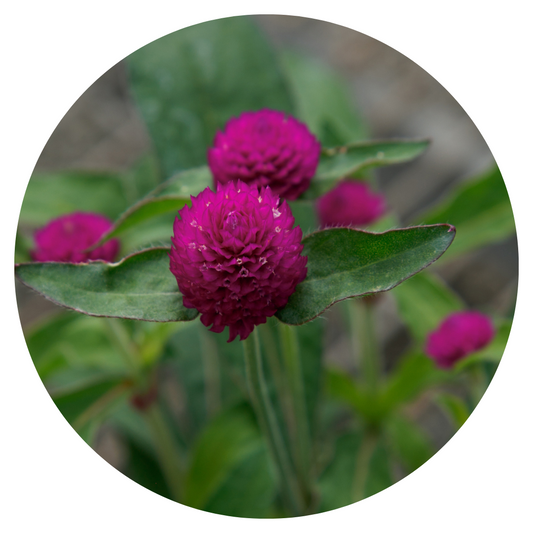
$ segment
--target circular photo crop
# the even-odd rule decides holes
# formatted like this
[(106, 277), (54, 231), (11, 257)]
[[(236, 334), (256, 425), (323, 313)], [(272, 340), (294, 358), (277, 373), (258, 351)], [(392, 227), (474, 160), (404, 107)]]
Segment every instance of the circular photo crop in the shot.
[(112, 466), (138, 484), (166, 498), (203, 511), (236, 517), (279, 518), (310, 515), (336, 509), (372, 496), (412, 473), (442, 448), (473, 412), (496, 372), (510, 332), (516, 298), (518, 261), (514, 218), (502, 175), (480, 133), (452, 96), (424, 70), (388, 46), (353, 30), (316, 20), (284, 16), (250, 16), (214, 20), (171, 33), (139, 49), (103, 75), (75, 103), (50, 137), (31, 177), (20, 212), (15, 259), (19, 313), (31, 358), (52, 400), (78, 435)]

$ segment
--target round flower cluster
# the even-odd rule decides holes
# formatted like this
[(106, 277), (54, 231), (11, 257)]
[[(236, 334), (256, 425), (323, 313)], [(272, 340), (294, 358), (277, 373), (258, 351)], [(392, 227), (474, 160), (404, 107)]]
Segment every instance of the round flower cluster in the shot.
[(208, 150), (207, 159), (216, 184), (239, 180), (257, 187), (269, 186), (275, 194), (288, 200), (295, 200), (307, 189), (318, 165), (320, 154), (320, 144), (303, 123), (279, 111), (264, 109), (256, 112), (246, 112), (235, 118), (229, 120), (224, 131), (216, 134), (213, 147)]
[(197, 309), (201, 314), (201, 322), (219, 334), (229, 325), (229, 343), (239, 334), (242, 341), (247, 338), (256, 325), (263, 323), (285, 305), (298, 284), (305, 279), (307, 258), (302, 256), (302, 232), (299, 226), (293, 229), (294, 219), (286, 202), (280, 203), (280, 199), (269, 188), (259, 189), (238, 181), (218, 185), (217, 192), (206, 189), (197, 196), (191, 198), (191, 207), (185, 206), (179, 213), (181, 217), (175, 220), (170, 255), (170, 269), (176, 278), (185, 307)]
[(32, 260), (46, 262), (63, 262), (80, 263), (95, 260), (113, 261), (119, 249), (119, 241), (115, 239), (109, 241), (89, 252), (85, 251), (99, 240), (112, 226), (112, 222), (105, 217), (95, 213), (77, 212), (70, 214), (64, 215), (52, 220), (44, 227), (34, 233), (35, 249), (31, 251)]
[(319, 219), (322, 227), (351, 226), (365, 226), (379, 219), (384, 213), (386, 209), (386, 204), (384, 196), (378, 193), (374, 193), (366, 182), (348, 179), (342, 181), (333, 189), (318, 199), (316, 206)]
[(450, 314), (437, 329), (429, 334), (426, 343), (426, 353), (442, 368), (450, 368), (458, 361), (466, 356), (483, 348), (493, 339), (495, 332), (491, 321), (487, 316), (475, 311), (464, 311)]

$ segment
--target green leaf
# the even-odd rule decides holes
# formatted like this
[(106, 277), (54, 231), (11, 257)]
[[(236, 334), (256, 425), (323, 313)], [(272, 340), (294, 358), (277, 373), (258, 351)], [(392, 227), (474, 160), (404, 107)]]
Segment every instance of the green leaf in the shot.
[(446, 255), (446, 261), (459, 255), (502, 240), (515, 233), (514, 219), (511, 206), (503, 178), (498, 168), (494, 167), (482, 175), (470, 180), (454, 189), (446, 199), (438, 206), (417, 218), (422, 223), (431, 225), (434, 221), (447, 222), (456, 226), (458, 234), (457, 238)]
[(399, 414), (396, 414), (388, 419), (385, 428), (386, 436), (388, 443), (394, 454), (398, 456), (400, 462), (409, 474), (418, 468), (434, 455), (435, 450), (428, 437), (418, 426), (407, 418)]
[(443, 370), (438, 369), (433, 361), (427, 356), (421, 353), (416, 352), (406, 355), (400, 362), (386, 382), (383, 397), (384, 409), (389, 412), (394, 409), (417, 398), (423, 392), (434, 385), (443, 383), (451, 379), (452, 374)]
[(127, 369), (122, 358), (109, 340), (108, 332), (105, 322), (99, 319), (74, 313), (60, 313), (59, 315), (43, 322), (26, 335), (27, 345), (37, 370), (42, 380), (49, 386), (57, 377), (57, 373), (67, 369), (79, 369), (83, 372), (97, 369), (112, 372), (122, 372)]
[(410, 161), (422, 154), (429, 145), (429, 140), (390, 140), (388, 141), (371, 141), (359, 142), (327, 150), (322, 157), (314, 177), (311, 182), (309, 189), (302, 195), (302, 199), (314, 199), (320, 197), (333, 188), (340, 180), (351, 176), (365, 169), (402, 163)]
[(101, 372), (99, 377), (83, 381), (72, 386), (60, 388), (50, 391), (53, 401), (66, 419), (79, 434), (92, 422), (99, 420), (110, 410), (115, 408), (123, 402), (129, 389), (129, 383), (120, 376), (107, 375)]
[(326, 146), (344, 144), (365, 139), (367, 135), (367, 130), (362, 119), (355, 111), (347, 85), (334, 71), (312, 59), (290, 52), (286, 52), (281, 55), (281, 63), (295, 100), (295, 116), (304, 122), (315, 136)]
[(395, 288), (391, 293), (396, 300), (399, 314), (415, 339), (420, 344), (424, 343), (428, 334), (439, 326), (442, 321), (450, 314), (464, 309), (464, 304), (456, 294), (436, 275), (426, 271), (418, 274)]
[(189, 470), (185, 482), (184, 503), (192, 507), (218, 513), (247, 517), (261, 517), (266, 516), (275, 494), (275, 482), (265, 445), (261, 437), (252, 414), (246, 406), (240, 406), (220, 414), (208, 425), (198, 439), (192, 453)]
[(366, 417), (373, 415), (377, 407), (374, 397), (372, 402), (370, 402), (367, 394), (350, 375), (343, 370), (329, 367), (326, 371), (326, 391), (330, 397), (347, 404), (358, 413)]
[[(200, 167), (181, 172), (161, 184), (121, 214), (110, 229), (91, 248), (96, 248), (108, 240), (119, 236), (131, 229), (135, 229), (136, 245), (142, 244), (146, 238), (146, 228), (151, 231), (150, 238), (155, 239), (160, 237), (170, 239), (173, 218), (160, 216), (171, 213), (176, 216), (178, 211), (186, 205), (190, 205), (190, 195), (195, 196), (207, 187), (212, 186), (213, 179), (208, 167)], [(132, 248), (132, 237), (126, 239), (126, 246)], [(142, 238), (138, 238), (139, 225), (141, 225)], [(146, 222), (154, 222), (154, 218), (158, 218), (152, 226), (147, 226)], [(155, 233), (160, 230), (160, 234)]]
[[(384, 443), (380, 440), (368, 443), (368, 437), (364, 437), (360, 430), (342, 435), (337, 439), (335, 453), (331, 462), (324, 471), (318, 482), (321, 498), (319, 512), (333, 510), (351, 504), (358, 500), (372, 495), (388, 487), (393, 484), (391, 469)], [(355, 492), (360, 493), (358, 498)], [(356, 491), (356, 485), (360, 486)]]
[(146, 123), (165, 176), (170, 176), (179, 170), (205, 164), (207, 148), (212, 144), (216, 131), (223, 128), (228, 119), (241, 113), (266, 107), (291, 112), (291, 102), (273, 52), (258, 28), (247, 17), (232, 17), (203, 23), (175, 32), (157, 40), (138, 50), (127, 58), (133, 95)]
[(43, 225), (52, 219), (65, 214), (77, 211), (97, 212), (113, 219), (119, 215), (128, 206), (121, 176), (117, 174), (97, 172), (79, 171), (64, 171), (66, 172), (33, 175), (28, 184), (20, 212), (20, 224)]
[(16, 274), (20, 281), (55, 303), (88, 315), (113, 317), (162, 322), (192, 320), (199, 314), (196, 310), (185, 308), (175, 279), (169, 269), (168, 248), (153, 248), (127, 257), (116, 263), (107, 263), (99, 261), (78, 264), (46, 262), (25, 263), (16, 265)]
[(466, 421), (471, 413), (464, 401), (458, 397), (452, 394), (442, 392), (435, 396), (434, 400), (436, 404), (440, 406), (445, 413), (458, 430)]
[(306, 279), (299, 284), (285, 307), (276, 313), (277, 318), (286, 323), (295, 325), (302, 324), (315, 318), (335, 303), (346, 298), (380, 292), (389, 290), (429, 265), (441, 256), (451, 243), (455, 235), (455, 230), (452, 226), (444, 225), (424, 226), (393, 230), (382, 233), (374, 233), (348, 228), (333, 228), (313, 233), (303, 239), (304, 248), (303, 255), (308, 257), (307, 267), (308, 271)]

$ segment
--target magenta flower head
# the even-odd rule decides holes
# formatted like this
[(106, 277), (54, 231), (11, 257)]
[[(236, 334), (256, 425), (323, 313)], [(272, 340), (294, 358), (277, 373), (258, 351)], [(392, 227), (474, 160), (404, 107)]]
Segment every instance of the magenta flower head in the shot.
[(489, 344), (495, 333), (491, 320), (487, 316), (475, 311), (464, 311), (450, 314), (437, 329), (428, 335), (426, 346), (426, 353), (442, 368), (451, 368), (456, 362), (470, 354), (479, 350)]
[(34, 237), (36, 247), (31, 253), (33, 260), (48, 262), (67, 262), (78, 263), (95, 260), (113, 261), (119, 249), (119, 241), (115, 239), (110, 240), (93, 250), (86, 252), (85, 250), (97, 242), (104, 233), (111, 228), (112, 222), (105, 217), (95, 213), (76, 212), (71, 214), (64, 215), (52, 220), (45, 226), (35, 232)]
[(294, 218), (286, 201), (280, 205), (280, 199), (268, 187), (260, 190), (239, 181), (218, 185), (216, 193), (207, 188), (196, 197), (191, 198), (192, 205), (181, 209), (175, 221), (170, 254), (170, 269), (176, 278), (185, 307), (198, 309), (202, 323), (218, 334), (229, 326), (229, 343), (239, 334), (242, 341), (246, 339), (256, 325), (263, 323), (279, 309), (285, 306), (291, 294), (307, 274), (307, 257), (302, 256), (302, 232), (299, 226), (293, 228)]
[(342, 181), (333, 189), (318, 199), (316, 206), (321, 227), (352, 226), (365, 226), (379, 219), (384, 213), (386, 209), (385, 197), (378, 193), (374, 193), (366, 182), (348, 179)]
[(279, 111), (264, 109), (256, 112), (246, 112), (235, 118), (229, 119), (224, 131), (216, 134), (213, 147), (208, 150), (207, 158), (215, 183), (225, 183), (238, 180), (258, 188), (268, 186), (274, 194), (288, 200), (294, 200), (307, 190), (318, 165), (320, 154), (320, 144), (303, 123)]

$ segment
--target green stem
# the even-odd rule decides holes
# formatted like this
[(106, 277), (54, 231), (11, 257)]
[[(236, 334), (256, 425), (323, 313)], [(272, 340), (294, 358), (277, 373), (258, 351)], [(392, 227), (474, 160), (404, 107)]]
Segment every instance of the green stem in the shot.
[(369, 472), (370, 470), (370, 461), (376, 445), (376, 436), (369, 432), (365, 432), (356, 460), (353, 487), (352, 499), (354, 503), (361, 500), (365, 497), (365, 490)]
[(145, 420), (151, 432), (157, 455), (162, 471), (172, 496), (175, 501), (180, 501), (183, 482), (184, 462), (174, 438), (170, 432), (164, 419), (163, 414), (157, 404), (154, 403), (142, 412)]
[(352, 341), (357, 344), (359, 348), (361, 373), (367, 389), (371, 396), (377, 395), (381, 374), (381, 361), (375, 331), (373, 304), (363, 298), (361, 299), (353, 299), (349, 301), (349, 307)]
[(130, 369), (133, 375), (138, 379), (141, 377), (140, 366), (140, 356), (136, 346), (130, 340), (120, 319), (114, 319), (106, 318), (105, 322), (109, 335), (110, 340), (126, 364)]
[[(311, 437), (307, 414), (305, 392), (302, 373), (301, 354), (295, 327), (280, 323), (279, 327), (283, 357), (290, 395), (291, 408), (296, 427), (293, 451), (293, 459), (297, 468), (301, 489), (304, 494), (309, 492), (311, 473)], [(306, 502), (310, 502), (310, 495), (306, 494)]]
[(270, 451), (277, 469), (282, 491), (293, 514), (297, 516), (303, 514), (304, 504), (293, 469), (287, 452), (278, 421), (269, 396), (263, 370), (263, 365), (257, 329), (246, 339), (242, 342), (245, 361), (247, 382), (250, 398), (258, 419), (261, 428), (267, 439)]
[(287, 429), (287, 433), (290, 444), (292, 450), (297, 451), (296, 434), (297, 433), (295, 415), (288, 388), (286, 376), (283, 372), (278, 353), (279, 349), (268, 323), (263, 326), (259, 326), (260, 335), (265, 351), (265, 359), (272, 376), (276, 395), (279, 400), (284, 421)]

